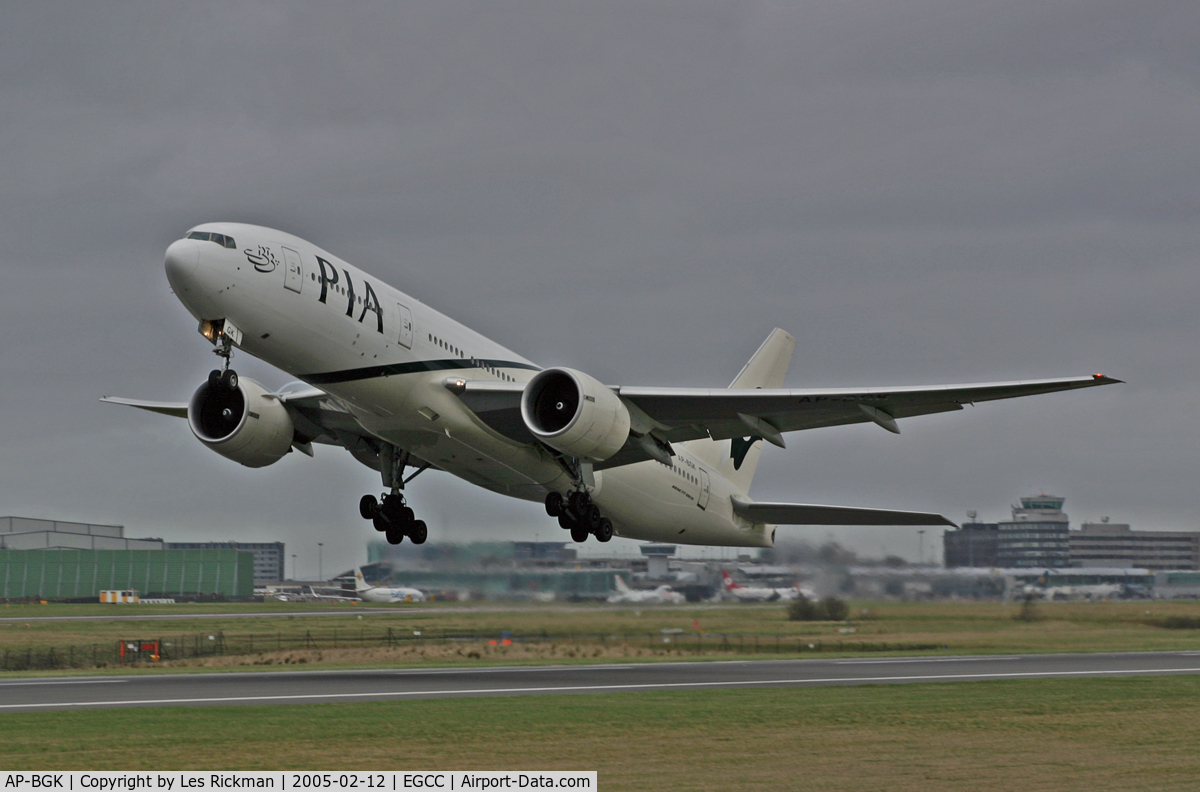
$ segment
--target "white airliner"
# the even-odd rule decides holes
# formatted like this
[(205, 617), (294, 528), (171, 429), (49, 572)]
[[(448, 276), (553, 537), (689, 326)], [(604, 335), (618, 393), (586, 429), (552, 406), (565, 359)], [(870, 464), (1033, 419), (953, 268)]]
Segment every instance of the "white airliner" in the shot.
[(722, 574), (724, 588), (729, 594), (742, 601), (789, 601), (798, 600), (801, 596), (814, 601), (818, 598), (812, 590), (797, 585), (784, 588), (762, 587), (751, 587), (743, 586), (735, 581), (726, 570)]
[(410, 587), (398, 587), (372, 586), (366, 582), (360, 568), (355, 567), (355, 579), (356, 583), (355, 592), (362, 600), (369, 602), (385, 603), (408, 602), (423, 602), (427, 600), (424, 593), (418, 589)]
[[(755, 502), (747, 495), (764, 441), (783, 447), (786, 432), (869, 421), (896, 434), (900, 418), (962, 409), (966, 404), (1115, 383), (1105, 375), (973, 385), (785, 389), (781, 387), (796, 343), (791, 334), (774, 329), (727, 389), (612, 386), (571, 368), (543, 368), (301, 238), (267, 228), (231, 222), (199, 225), (166, 249), (165, 269), (171, 286), (223, 362), (184, 404), (105, 397), (107, 401), (186, 418), (194, 435), (207, 447), (250, 468), (270, 465), (294, 449), (312, 456), (314, 443), (340, 446), (382, 476), (383, 497), (362, 496), (358, 511), (392, 542), (424, 542), (428, 531), (404, 500), (403, 486), (425, 469), (443, 470), (496, 493), (542, 503), (578, 543), (593, 535), (602, 543), (615, 535), (658, 542), (751, 547), (772, 547), (777, 524), (850, 525), (954, 525), (939, 514), (805, 504)], [(235, 348), (262, 359), (306, 383), (276, 391), (237, 375), (229, 365)]]
[(644, 603), (681, 604), (687, 602), (684, 594), (674, 591), (670, 586), (661, 585), (651, 590), (638, 590), (630, 588), (618, 574), (615, 578), (615, 591), (606, 598), (609, 603)]

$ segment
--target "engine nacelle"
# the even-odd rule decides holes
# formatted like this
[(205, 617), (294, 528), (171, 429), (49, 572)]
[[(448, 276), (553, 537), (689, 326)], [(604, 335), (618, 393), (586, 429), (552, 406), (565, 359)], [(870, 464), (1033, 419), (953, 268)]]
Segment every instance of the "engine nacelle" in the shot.
[(220, 383), (205, 382), (194, 394), (188, 406), (188, 421), (193, 434), (204, 444), (221, 455), (248, 467), (256, 468), (272, 464), (284, 456), (290, 449), (294, 434), (293, 424), (284, 405), (276, 398), (268, 396), (265, 388), (256, 382), (239, 376), (237, 387), (232, 389)]
[(579, 371), (563, 368), (552, 368), (541, 371), (528, 382), (522, 394), (521, 410), (524, 423), (535, 436), (547, 445), (568, 455), (592, 462), (604, 461), (614, 455), (629, 438), (630, 416), (625, 406), (614, 392), (595, 379)]

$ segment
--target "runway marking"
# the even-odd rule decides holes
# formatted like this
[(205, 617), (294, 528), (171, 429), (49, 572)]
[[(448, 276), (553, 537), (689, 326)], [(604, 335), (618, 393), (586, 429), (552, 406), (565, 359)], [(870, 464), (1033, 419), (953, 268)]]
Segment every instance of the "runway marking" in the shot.
[(96, 684), (121, 683), (126, 683), (130, 680), (124, 679), (95, 679), (91, 680), (43, 680), (8, 682), (0, 682), (0, 687), (19, 686), (67, 685)]
[(21, 704), (0, 704), (0, 709), (27, 709), (53, 707), (92, 707), (262, 701), (295, 701), (299, 700), (404, 697), (562, 692), (573, 692), (729, 687), (760, 685), (800, 685), (910, 681), (933, 681), (1020, 678), (1049, 678), (1075, 676), (1103, 676), (1200, 673), (1198, 668), (1177, 668), (1095, 671), (1027, 672), (827, 678), (811, 679), (739, 680), (718, 682), (645, 683), (483, 689), (411, 691), (386, 691), (366, 693), (293, 694), (289, 695), (209, 697), (197, 698)]
[(928, 663), (939, 662), (946, 663), (992, 661), (1015, 661), (1025, 659), (1021, 656), (1008, 656), (994, 657), (990, 656), (970, 657), (949, 657), (943, 658), (914, 656), (912, 657), (877, 659), (847, 660), (836, 660), (831, 662), (838, 665), (894, 664), (901, 663)]

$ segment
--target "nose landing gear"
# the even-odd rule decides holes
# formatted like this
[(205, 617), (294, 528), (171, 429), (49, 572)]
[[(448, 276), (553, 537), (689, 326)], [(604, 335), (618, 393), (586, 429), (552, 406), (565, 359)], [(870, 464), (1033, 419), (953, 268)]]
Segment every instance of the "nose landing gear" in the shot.
[(238, 389), (238, 374), (229, 367), (233, 352), (233, 341), (228, 334), (221, 332), (215, 342), (217, 346), (212, 352), (223, 359), (221, 368), (211, 371), (208, 378), (209, 385), (213, 387), (220, 386), (232, 391)]
[(208, 378), (208, 382), (211, 387), (220, 387), (235, 391), (238, 387), (238, 375), (234, 370), (230, 369), (219, 370), (215, 369), (210, 372)]
[(602, 515), (599, 508), (586, 491), (573, 491), (565, 498), (560, 492), (552, 491), (546, 496), (545, 505), (548, 516), (557, 517), (560, 527), (570, 531), (573, 542), (583, 543), (589, 535), (594, 535), (599, 542), (609, 542), (613, 535), (613, 527), (611, 521)]

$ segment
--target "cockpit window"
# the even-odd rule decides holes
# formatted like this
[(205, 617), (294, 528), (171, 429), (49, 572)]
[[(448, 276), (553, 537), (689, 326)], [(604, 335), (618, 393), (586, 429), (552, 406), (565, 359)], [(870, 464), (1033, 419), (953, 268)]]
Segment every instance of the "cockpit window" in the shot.
[(236, 249), (236, 243), (232, 237), (218, 233), (199, 231), (192, 231), (187, 238), (189, 239), (214, 242), (226, 248)]

